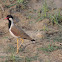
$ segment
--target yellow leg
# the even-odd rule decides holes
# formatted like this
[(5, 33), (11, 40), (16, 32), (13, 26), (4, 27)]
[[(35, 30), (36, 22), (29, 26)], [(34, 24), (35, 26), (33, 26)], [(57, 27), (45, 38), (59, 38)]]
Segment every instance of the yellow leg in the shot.
[(19, 50), (18, 45), (18, 37), (17, 40), (17, 54)]
[(18, 46), (18, 37), (17, 39), (17, 54), (19, 52), (19, 48), (20, 48), (24, 41), (25, 40), (21, 39), (22, 40), (22, 44), (21, 42), (20, 46)]
[[(19, 52), (19, 48), (20, 48), (24, 41), (23, 38), (22, 40), (21, 38), (22, 42), (18, 48), (18, 37), (17, 39), (17, 54)], [(25, 56), (19, 56), (23, 58), (24, 58), (24, 62), (25, 62)]]
[(22, 38), (21, 41), (22, 42), (19, 47), (20, 48), (24, 41)]

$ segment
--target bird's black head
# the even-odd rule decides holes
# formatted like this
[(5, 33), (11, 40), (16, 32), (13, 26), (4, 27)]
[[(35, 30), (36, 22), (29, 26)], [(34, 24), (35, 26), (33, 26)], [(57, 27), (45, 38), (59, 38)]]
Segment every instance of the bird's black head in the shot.
[(9, 29), (11, 25), (11, 22), (13, 22), (12, 18), (13, 20), (13, 16), (11, 15), (6, 15), (8, 16), (4, 19), (7, 19), (9, 21), (8, 25)]
[(5, 18), (9, 20), (9, 18), (12, 18), (13, 20), (13, 16), (11, 15), (7, 15), (7, 18)]

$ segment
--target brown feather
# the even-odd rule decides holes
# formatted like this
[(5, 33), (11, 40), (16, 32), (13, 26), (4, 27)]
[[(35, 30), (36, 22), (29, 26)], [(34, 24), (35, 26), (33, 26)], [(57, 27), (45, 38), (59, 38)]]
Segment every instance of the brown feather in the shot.
[(32, 38), (28, 35), (21, 29), (17, 28), (19, 27), (13, 26), (12, 26), (11, 30), (13, 34), (24, 39), (32, 40)]

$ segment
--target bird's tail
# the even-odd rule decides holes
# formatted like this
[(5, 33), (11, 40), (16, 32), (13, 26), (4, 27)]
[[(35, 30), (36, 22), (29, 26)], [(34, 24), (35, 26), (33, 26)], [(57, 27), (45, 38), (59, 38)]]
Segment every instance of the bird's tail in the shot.
[(35, 41), (33, 38), (31, 41)]

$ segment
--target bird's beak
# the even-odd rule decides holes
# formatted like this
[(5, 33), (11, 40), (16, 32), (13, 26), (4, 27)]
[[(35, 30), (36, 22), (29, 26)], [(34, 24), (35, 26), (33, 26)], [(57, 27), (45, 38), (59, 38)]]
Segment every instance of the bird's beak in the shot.
[(9, 17), (5, 18), (5, 19), (9, 19), (7, 18)]
[(6, 17), (5, 19), (7, 19)]

